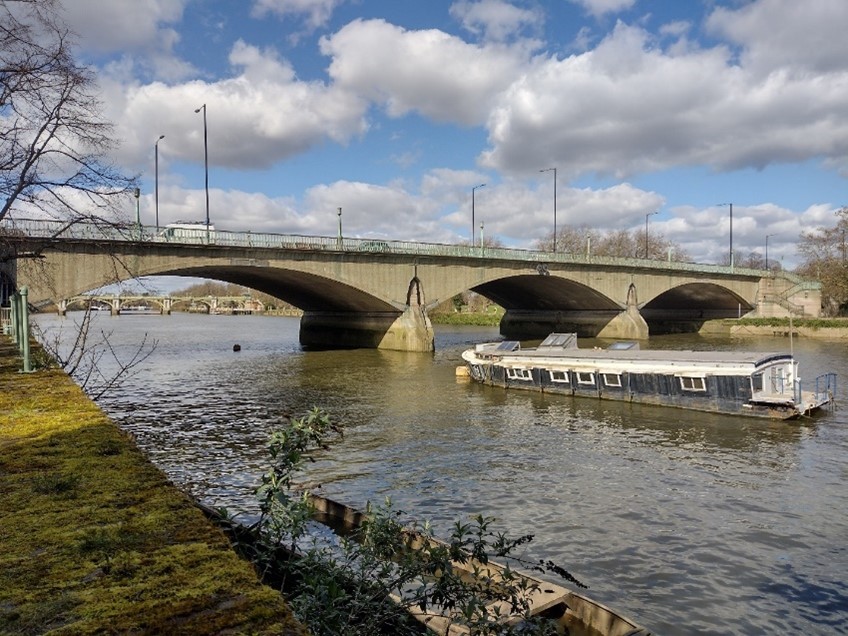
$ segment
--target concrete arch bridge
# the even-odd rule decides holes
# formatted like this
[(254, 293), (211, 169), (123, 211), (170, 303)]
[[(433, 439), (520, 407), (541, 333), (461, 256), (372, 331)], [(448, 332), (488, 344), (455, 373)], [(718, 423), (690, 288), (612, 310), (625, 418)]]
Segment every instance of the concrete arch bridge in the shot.
[(506, 337), (516, 339), (540, 338), (552, 331), (574, 331), (583, 337), (645, 339), (650, 334), (697, 330), (706, 320), (747, 315), (819, 315), (820, 286), (786, 274), (711, 265), (573, 254), (393, 241), (201, 230), (165, 237), (154, 228), (76, 225), (61, 228), (44, 221), (17, 221), (6, 239), (14, 250), (39, 254), (39, 258), (17, 260), (17, 285), (29, 285), (31, 302), (36, 305), (58, 304), (89, 290), (140, 276), (169, 275), (209, 278), (238, 284), (275, 296), (303, 310), (299, 338), (305, 347), (371, 347), (415, 351), (433, 350), (433, 332), (427, 313), (437, 305), (464, 291), (473, 290), (506, 308), (499, 330)]

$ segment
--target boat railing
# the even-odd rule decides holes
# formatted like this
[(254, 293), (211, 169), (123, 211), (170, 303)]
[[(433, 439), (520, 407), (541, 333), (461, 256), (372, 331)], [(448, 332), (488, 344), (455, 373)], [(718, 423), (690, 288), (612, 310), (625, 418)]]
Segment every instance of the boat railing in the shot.
[(836, 395), (836, 384), (837, 374), (833, 372), (829, 372), (817, 376), (814, 381), (814, 389), (816, 401), (821, 403), (832, 402)]

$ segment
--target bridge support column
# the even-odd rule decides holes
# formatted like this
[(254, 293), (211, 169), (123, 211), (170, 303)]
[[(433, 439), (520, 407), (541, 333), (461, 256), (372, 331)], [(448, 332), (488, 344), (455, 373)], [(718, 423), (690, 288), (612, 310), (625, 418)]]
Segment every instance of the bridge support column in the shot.
[(624, 311), (610, 310), (579, 311), (573, 310), (508, 310), (500, 322), (500, 333), (507, 339), (542, 339), (552, 332), (576, 332), (578, 337), (622, 339), (634, 340), (649, 339), (649, 329), (636, 304), (635, 286), (631, 285), (628, 291), (627, 306)]
[(120, 316), (121, 302), (119, 297), (114, 297), (110, 302), (110, 314), (113, 316)]
[(162, 302), (161, 315), (170, 315), (172, 306), (172, 299), (169, 297), (165, 297)]
[(618, 314), (599, 331), (597, 337), (604, 338), (630, 340), (646, 340), (649, 336), (649, 329), (647, 323), (635, 307), (629, 307), (625, 311)]
[(68, 299), (63, 299), (57, 303), (57, 312), (59, 316), (65, 317), (67, 312), (68, 303)]
[(303, 346), (319, 348), (372, 348), (416, 352), (434, 352), (434, 332), (425, 308), (423, 289), (420, 281), (415, 275), (409, 284), (406, 297), (406, 305), (402, 312), (335, 312), (305, 311), (300, 323), (300, 341)]
[(434, 342), (432, 326), (422, 307), (410, 307), (401, 313), (389, 312), (372, 312), (364, 313), (308, 311), (304, 312), (300, 324), (300, 342), (304, 347), (323, 349), (346, 348), (375, 348), (406, 351), (429, 352), (434, 350)]

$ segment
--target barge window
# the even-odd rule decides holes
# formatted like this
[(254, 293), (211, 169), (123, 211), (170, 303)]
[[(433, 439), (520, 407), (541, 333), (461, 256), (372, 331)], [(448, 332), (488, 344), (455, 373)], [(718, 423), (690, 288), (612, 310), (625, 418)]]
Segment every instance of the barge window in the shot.
[(507, 368), (507, 377), (511, 379), (517, 379), (528, 380), (532, 379), (530, 370), (522, 368)]
[(681, 376), (680, 379), (682, 389), (690, 391), (706, 391), (705, 380), (703, 377), (699, 377)]
[(549, 371), (551, 381), (557, 383), (570, 383), (568, 371), (554, 371)]
[(594, 373), (590, 372), (577, 372), (577, 380), (578, 384), (591, 385), (595, 385)]
[(621, 374), (604, 373), (603, 378), (605, 386), (610, 387), (622, 387)]

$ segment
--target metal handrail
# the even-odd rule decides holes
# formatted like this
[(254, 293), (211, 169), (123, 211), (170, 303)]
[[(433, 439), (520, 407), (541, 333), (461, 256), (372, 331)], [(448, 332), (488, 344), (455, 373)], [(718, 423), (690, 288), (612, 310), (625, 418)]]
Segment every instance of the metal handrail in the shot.
[(50, 220), (26, 219), (11, 219), (7, 218), (0, 222), (0, 234), (5, 228), (6, 234), (54, 240), (115, 241), (154, 244), (164, 243), (197, 246), (243, 247), (262, 249), (313, 250), (378, 254), (397, 254), (459, 258), (484, 258), (492, 260), (526, 261), (543, 265), (558, 263), (605, 265), (630, 269), (634, 268), (761, 277), (769, 274), (763, 270), (675, 261), (589, 255), (563, 252), (548, 252), (513, 248), (476, 246), (365, 238), (347, 238), (211, 229), (201, 226), (196, 230), (181, 228), (178, 235), (170, 235), (167, 228), (130, 224), (81, 222), (74, 223)]

